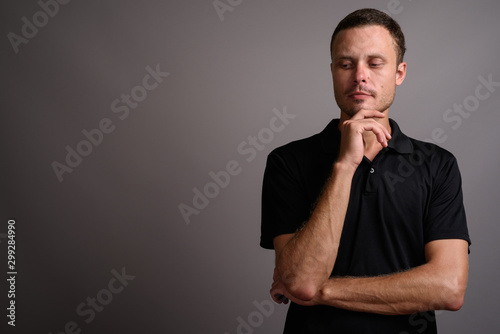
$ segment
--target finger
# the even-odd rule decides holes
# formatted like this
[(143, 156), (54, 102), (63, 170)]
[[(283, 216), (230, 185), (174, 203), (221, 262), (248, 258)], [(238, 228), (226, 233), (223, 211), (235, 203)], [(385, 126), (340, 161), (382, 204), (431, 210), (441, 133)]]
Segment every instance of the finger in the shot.
[(377, 140), (383, 147), (387, 147), (388, 145), (387, 141), (391, 139), (391, 136), (389, 132), (386, 128), (381, 125), (377, 124), (373, 124), (365, 126), (365, 131), (372, 131), (375, 135), (377, 139)]
[(357, 120), (361, 119), (377, 117), (378, 118), (384, 118), (386, 115), (383, 113), (379, 111), (375, 110), (361, 109), (352, 117), (349, 119), (353, 120)]
[(277, 293), (271, 293), (271, 296), (274, 302), (277, 302), (275, 303), (280, 304), (284, 302), (284, 299), (286, 299), (286, 297), (284, 297), (284, 295)]
[(367, 131), (372, 131), (375, 135), (378, 142), (382, 144), (382, 146), (387, 147), (388, 143), (386, 142), (392, 138), (388, 130), (384, 126), (372, 119), (364, 119), (366, 120), (361, 120), (354, 122), (349, 120), (345, 122), (345, 126), (349, 125), (353, 126), (352, 130), (359, 133), (363, 133)]
[(371, 123), (373, 124), (369, 124), (365, 127), (365, 131), (372, 131), (375, 135), (377, 139), (377, 141), (383, 145), (385, 148), (387, 145), (387, 141), (391, 139), (391, 136), (389, 132), (386, 128), (381, 125)]
[[(383, 126), (382, 125), (374, 127), (375, 131), (373, 131), (376, 135), (379, 142), (384, 145), (385, 144), (384, 148), (385, 147), (387, 146), (387, 141), (391, 139), (392, 137), (388, 129), (387, 129)], [(380, 132), (376, 132), (379, 130), (381, 130)]]
[(289, 300), (288, 298), (281, 294), (278, 294), (277, 297), (278, 300), (284, 304), (287, 304)]
[(364, 119), (360, 120), (348, 120), (343, 123), (343, 131), (349, 126), (350, 130), (358, 133), (363, 133), (367, 131), (372, 131), (377, 135), (381, 134), (382, 136), (388, 140), (391, 136), (388, 130), (384, 126), (373, 119)]
[(369, 119), (361, 121), (361, 124), (365, 127), (365, 131), (368, 130), (373, 132), (378, 135), (379, 134), (381, 134), (384, 138), (388, 139), (392, 138), (391, 137), (389, 130), (379, 123), (373, 119)]

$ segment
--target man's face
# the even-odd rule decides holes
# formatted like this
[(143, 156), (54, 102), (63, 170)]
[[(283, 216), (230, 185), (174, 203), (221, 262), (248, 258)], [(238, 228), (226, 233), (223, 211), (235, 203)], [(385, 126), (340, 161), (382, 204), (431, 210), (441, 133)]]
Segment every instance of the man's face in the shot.
[(335, 98), (340, 109), (350, 117), (362, 109), (376, 110), (384, 113), (394, 101), (396, 85), (400, 85), (403, 81), (406, 73), (406, 63), (397, 64), (397, 55), (395, 50), (394, 41), (388, 30), (382, 26), (372, 25), (343, 30), (336, 36), (332, 49), (332, 63), (331, 67), (334, 87)]

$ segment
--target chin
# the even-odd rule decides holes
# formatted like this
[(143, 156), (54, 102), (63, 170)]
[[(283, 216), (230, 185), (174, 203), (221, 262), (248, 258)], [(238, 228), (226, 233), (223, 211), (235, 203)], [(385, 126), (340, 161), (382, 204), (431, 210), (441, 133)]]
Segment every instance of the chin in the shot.
[(351, 117), (353, 116), (361, 110), (363, 109), (366, 110), (370, 110), (374, 109), (373, 106), (361, 105), (357, 105), (353, 106), (344, 106), (344, 108), (340, 107), (342, 111)]

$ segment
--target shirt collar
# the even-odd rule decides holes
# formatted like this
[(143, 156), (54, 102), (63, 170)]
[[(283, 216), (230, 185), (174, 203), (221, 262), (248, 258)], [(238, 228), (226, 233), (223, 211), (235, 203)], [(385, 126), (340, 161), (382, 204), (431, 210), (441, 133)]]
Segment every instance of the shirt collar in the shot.
[(393, 149), (402, 154), (409, 154), (413, 152), (413, 145), (409, 137), (402, 133), (397, 123), (393, 119), (389, 119), (390, 126), (392, 131), (391, 138), (388, 143), (388, 147)]
[[(392, 131), (391, 138), (388, 143), (388, 148), (393, 149), (397, 152), (403, 154), (409, 154), (413, 152), (413, 145), (408, 137), (403, 133), (401, 131), (397, 123), (393, 119), (389, 119), (390, 126)], [(338, 143), (340, 143), (341, 134), (338, 128), (339, 123), (340, 119), (333, 119), (321, 133), (320, 132), (322, 146), (324, 150), (328, 153), (338, 150)]]

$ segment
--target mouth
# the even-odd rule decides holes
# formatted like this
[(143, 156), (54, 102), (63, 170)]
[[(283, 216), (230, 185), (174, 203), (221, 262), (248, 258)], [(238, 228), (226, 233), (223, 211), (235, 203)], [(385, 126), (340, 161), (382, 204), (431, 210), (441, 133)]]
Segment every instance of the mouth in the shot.
[(355, 99), (366, 99), (370, 97), (372, 97), (372, 95), (362, 91), (357, 91), (348, 95), (348, 97)]

